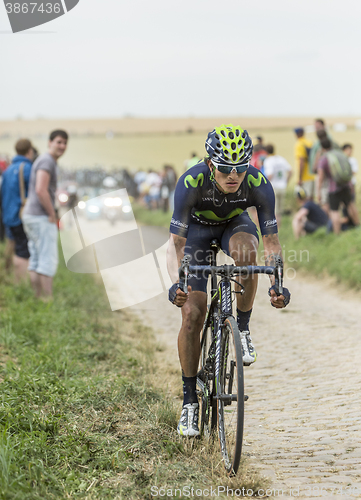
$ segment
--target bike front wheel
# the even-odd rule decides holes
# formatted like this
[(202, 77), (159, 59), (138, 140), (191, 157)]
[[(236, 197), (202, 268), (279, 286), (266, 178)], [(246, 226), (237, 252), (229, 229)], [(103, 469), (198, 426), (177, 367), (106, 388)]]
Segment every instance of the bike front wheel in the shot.
[(224, 463), (227, 474), (231, 476), (237, 473), (241, 457), (244, 421), (244, 387), (242, 346), (238, 327), (234, 318), (230, 316), (224, 322), (222, 329), (221, 354), (220, 361), (219, 375), (217, 383), (217, 404), (218, 426), (220, 445)]
[(200, 404), (200, 435), (208, 438), (216, 428), (217, 424), (217, 410), (216, 406), (214, 377), (213, 373), (209, 378), (210, 372), (214, 371), (215, 347), (213, 340), (214, 334), (213, 332), (214, 326), (213, 312), (212, 315), (209, 319), (209, 324), (206, 320), (204, 325), (202, 339), (202, 347), (200, 359), (200, 370), (197, 377), (197, 392)]

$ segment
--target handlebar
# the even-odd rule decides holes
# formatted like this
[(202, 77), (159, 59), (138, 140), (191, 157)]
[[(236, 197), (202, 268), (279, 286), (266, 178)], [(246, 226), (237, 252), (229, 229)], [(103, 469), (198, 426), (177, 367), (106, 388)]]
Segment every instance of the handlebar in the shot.
[(258, 274), (275, 275), (275, 290), (278, 296), (283, 293), (283, 263), (281, 258), (277, 257), (275, 266), (241, 266), (229, 265), (215, 266), (197, 265), (193, 266), (189, 265), (190, 260), (190, 256), (187, 255), (182, 259), (179, 271), (180, 284), (182, 289), (185, 293), (188, 293), (188, 281), (190, 273), (203, 273), (203, 275), (208, 277), (210, 274), (214, 274), (224, 278), (230, 278), (236, 275), (246, 276)]

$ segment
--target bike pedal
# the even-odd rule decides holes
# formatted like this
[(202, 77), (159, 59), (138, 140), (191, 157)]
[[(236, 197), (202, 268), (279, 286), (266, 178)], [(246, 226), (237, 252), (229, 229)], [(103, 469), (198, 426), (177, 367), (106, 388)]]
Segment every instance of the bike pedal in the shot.
[(246, 401), (250, 398), (249, 397), (248, 395), (244, 395), (244, 401)]

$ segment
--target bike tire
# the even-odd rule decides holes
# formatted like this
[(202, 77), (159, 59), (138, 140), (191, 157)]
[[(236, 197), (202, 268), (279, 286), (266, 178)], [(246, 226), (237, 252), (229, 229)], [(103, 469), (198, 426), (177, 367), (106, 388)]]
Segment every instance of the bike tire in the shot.
[(237, 396), (237, 401), (228, 402), (221, 398), (217, 398), (218, 431), (221, 451), (226, 471), (229, 476), (235, 475), (238, 471), (242, 450), (243, 433), (244, 423), (244, 390), (243, 359), (242, 346), (238, 327), (234, 318), (230, 316), (224, 322), (222, 326), (222, 335), (220, 365), (220, 371), (217, 383), (217, 396), (230, 395)]
[(208, 379), (204, 372), (204, 368), (209, 354), (209, 350), (212, 342), (212, 335), (213, 321), (212, 319), (207, 327), (207, 317), (204, 324), (202, 336), (203, 341), (200, 359), (200, 372), (204, 373), (203, 377), (197, 376), (197, 391), (199, 399), (200, 408), (199, 415), (200, 435), (209, 438), (211, 434), (217, 427), (217, 413), (216, 400), (214, 397), (216, 392), (215, 388), (214, 379)]

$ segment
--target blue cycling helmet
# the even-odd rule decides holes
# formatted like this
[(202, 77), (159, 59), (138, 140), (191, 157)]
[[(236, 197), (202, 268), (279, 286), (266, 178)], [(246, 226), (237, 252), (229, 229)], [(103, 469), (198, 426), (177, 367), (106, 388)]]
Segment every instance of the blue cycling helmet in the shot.
[(205, 147), (208, 154), (213, 163), (222, 166), (238, 166), (248, 164), (252, 156), (253, 150), (253, 146), (252, 141), (246, 130), (244, 130), (237, 126), (229, 125), (221, 125), (220, 127), (216, 127), (213, 131), (209, 133), (205, 143)]

